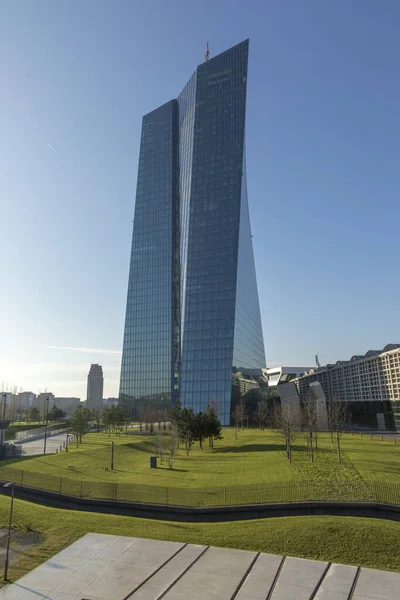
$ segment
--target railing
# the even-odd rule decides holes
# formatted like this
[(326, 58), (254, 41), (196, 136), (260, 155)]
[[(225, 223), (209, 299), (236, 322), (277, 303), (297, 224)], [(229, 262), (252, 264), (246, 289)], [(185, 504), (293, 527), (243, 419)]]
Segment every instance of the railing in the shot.
[(91, 481), (82, 481), (12, 468), (0, 468), (0, 481), (13, 481), (17, 484), (34, 488), (82, 498), (122, 501), (194, 508), (204, 508), (211, 507), (316, 501), (327, 502), (351, 502), (361, 504), (381, 503), (400, 506), (400, 484), (377, 481), (352, 480), (344, 481), (336, 481), (324, 480), (299, 482), (291, 481), (203, 488), (187, 488), (152, 486), (130, 483), (122, 483)]

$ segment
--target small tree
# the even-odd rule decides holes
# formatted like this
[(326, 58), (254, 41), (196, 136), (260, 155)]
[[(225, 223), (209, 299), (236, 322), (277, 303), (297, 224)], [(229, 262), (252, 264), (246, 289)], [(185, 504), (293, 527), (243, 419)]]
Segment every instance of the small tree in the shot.
[(40, 413), (37, 407), (30, 407), (26, 412), (26, 419), (28, 423), (35, 422), (39, 422), (40, 420)]
[(194, 439), (194, 421), (195, 417), (193, 409), (189, 408), (181, 408), (179, 419), (177, 425), (178, 432), (180, 438), (184, 441), (186, 450), (186, 454), (189, 455), (190, 449)]
[(222, 438), (221, 432), (222, 428), (217, 412), (213, 405), (209, 405), (207, 409), (206, 417), (206, 421), (205, 425), (206, 435), (209, 441), (209, 447), (214, 448), (214, 440), (218, 440)]
[(268, 403), (264, 400), (257, 402), (257, 408), (255, 414), (260, 429), (264, 431), (267, 422), (268, 416)]
[(173, 461), (177, 455), (178, 445), (178, 434), (176, 430), (172, 430), (171, 432), (163, 436), (164, 437), (163, 446), (164, 451), (164, 455), (167, 459), (167, 464), (171, 470), (173, 465)]
[(61, 409), (54, 405), (51, 409), (48, 414), (48, 419), (51, 421), (55, 421), (64, 417), (65, 417), (65, 412)]
[(297, 412), (290, 402), (286, 402), (280, 407), (276, 407), (275, 412), (275, 419), (276, 427), (283, 437), (285, 441), (287, 452), (287, 457), (290, 463), (292, 460), (292, 446), (299, 428), (299, 420)]
[(242, 400), (238, 403), (237, 403), (234, 409), (233, 415), (235, 423), (235, 435), (236, 439), (238, 436), (238, 431), (240, 426), (243, 430), (244, 423), (247, 413), (243, 400)]
[(328, 425), (331, 433), (331, 437), (336, 444), (338, 460), (338, 463), (341, 463), (341, 438), (344, 432), (347, 430), (350, 423), (350, 416), (348, 412), (346, 404), (338, 399), (334, 396), (331, 401), (327, 403)]
[(311, 462), (315, 461), (314, 460), (314, 451), (313, 444), (317, 434), (317, 427), (318, 423), (317, 418), (316, 402), (314, 397), (311, 391), (309, 391), (303, 403), (302, 408), (302, 423), (303, 429), (306, 433), (306, 435), (309, 452)]
[(68, 425), (69, 430), (76, 436), (76, 445), (78, 448), (78, 438), (80, 443), (82, 442), (82, 436), (88, 432), (89, 428), (88, 421), (85, 414), (83, 409), (79, 408), (75, 412), (70, 418)]

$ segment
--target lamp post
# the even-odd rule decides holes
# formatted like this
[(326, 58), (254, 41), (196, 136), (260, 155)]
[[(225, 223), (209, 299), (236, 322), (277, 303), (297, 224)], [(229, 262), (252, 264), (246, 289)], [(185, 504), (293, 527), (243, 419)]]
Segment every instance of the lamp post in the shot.
[(14, 482), (8, 482), (3, 487), (11, 487), (11, 499), (9, 519), (8, 536), (7, 541), (6, 556), (4, 566), (4, 581), (7, 581), (8, 574), (9, 556), (10, 541), (11, 535), (12, 519), (13, 513), (14, 493), (14, 489), (15, 485)]
[[(2, 394), (3, 400), (3, 413), (2, 417), (3, 421), (3, 427), (4, 425), (5, 416), (6, 410), (6, 402), (7, 394), (5, 393)], [(1, 443), (3, 446), (5, 434), (5, 430), (3, 429), (2, 428), (1, 437)]]
[(46, 420), (45, 427), (44, 446), (44, 455), (46, 455), (47, 436), (48, 418), (49, 399), (49, 397), (47, 397), (46, 400)]

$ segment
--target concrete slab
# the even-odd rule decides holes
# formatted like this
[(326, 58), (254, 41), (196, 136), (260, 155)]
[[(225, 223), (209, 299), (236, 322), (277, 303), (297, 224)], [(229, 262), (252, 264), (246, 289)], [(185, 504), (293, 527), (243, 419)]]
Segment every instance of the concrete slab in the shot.
[[(120, 540), (118, 536), (102, 534), (93, 534), (89, 533), (84, 536), (57, 554), (54, 558), (59, 557), (66, 556), (84, 558), (92, 559), (93, 558), (115, 541)], [(123, 540), (132, 540), (136, 538), (123, 538)]]
[(224, 575), (236, 577), (243, 577), (246, 571), (256, 556), (256, 552), (251, 552), (240, 550), (234, 550), (223, 548), (210, 547), (208, 551), (193, 565), (190, 571), (210, 574), (215, 573), (219, 575)]
[[(342, 595), (346, 600), (350, 592), (357, 573), (357, 567), (335, 564), (331, 564), (315, 597), (315, 600), (339, 600), (343, 600), (338, 595)], [(336, 597), (331, 595), (336, 593)]]
[(356, 588), (356, 594), (360, 596), (365, 596), (368, 598), (376, 600), (399, 600), (400, 596), (400, 574), (389, 572), (376, 570), (367, 568), (363, 568), (360, 573)]
[(156, 573), (153, 575), (149, 581), (145, 583), (129, 597), (129, 600), (150, 600), (159, 596), (163, 593), (179, 579), (182, 575), (207, 548), (206, 546), (192, 545), (183, 548), (178, 554)]
[(87, 559), (67, 556), (58, 557), (56, 556), (48, 561), (25, 576), (18, 581), (19, 585), (27, 589), (35, 589), (37, 586), (40, 590), (53, 591), (62, 583), (75, 572), (85, 565)]
[(279, 568), (282, 562), (282, 557), (277, 555), (260, 554), (240, 589), (236, 597), (236, 600), (245, 600), (249, 597), (255, 600), (265, 600), (270, 590)]
[[(88, 534), (13, 584), (0, 590), (0, 600), (122, 600), (127, 597), (131, 600), (158, 600), (161, 596), (167, 600), (231, 600), (233, 593), (236, 600), (265, 600), (275, 582), (271, 600), (308, 600), (313, 597), (317, 600), (347, 600), (356, 575), (356, 567), (333, 564), (327, 569), (328, 563), (310, 560), (291, 558), (230, 549), (109, 535)], [(400, 574), (361, 568), (352, 600), (398, 600), (400, 596)]]

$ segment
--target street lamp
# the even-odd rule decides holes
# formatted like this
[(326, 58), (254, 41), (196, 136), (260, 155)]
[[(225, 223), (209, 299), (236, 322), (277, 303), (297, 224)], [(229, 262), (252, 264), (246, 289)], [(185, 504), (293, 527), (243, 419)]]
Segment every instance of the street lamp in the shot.
[(46, 400), (46, 422), (45, 427), (44, 446), (44, 455), (46, 455), (47, 436), (48, 418), (49, 399), (49, 397), (47, 397)]
[(8, 536), (7, 543), (6, 556), (4, 566), (4, 581), (7, 581), (8, 572), (9, 558), (9, 553), (11, 533), (12, 519), (13, 512), (14, 494), (14, 486), (15, 486), (14, 482), (9, 482), (2, 487), (6, 488), (11, 486), (11, 499), (9, 519)]
[[(3, 417), (2, 415), (3, 423), (3, 428), (4, 426), (5, 417), (6, 409), (6, 402), (7, 394), (5, 393), (2, 394), (3, 400)], [(5, 443), (4, 442), (5, 431), (2, 427), (1, 440), (1, 444)]]

